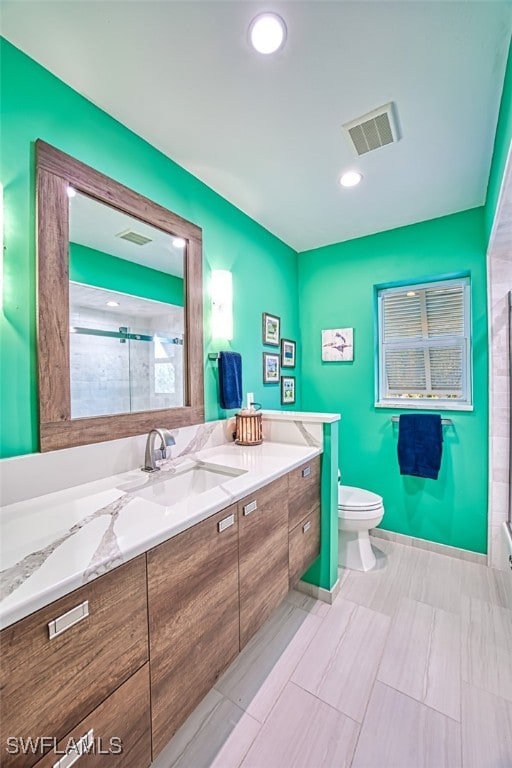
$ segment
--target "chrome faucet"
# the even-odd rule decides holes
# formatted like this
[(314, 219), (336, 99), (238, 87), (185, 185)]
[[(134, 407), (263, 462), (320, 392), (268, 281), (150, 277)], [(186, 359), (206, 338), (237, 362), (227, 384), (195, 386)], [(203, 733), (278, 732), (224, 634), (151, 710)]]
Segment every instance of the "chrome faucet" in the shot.
[[(175, 445), (175, 439), (167, 428), (154, 428), (149, 433), (147, 438), (145, 454), (145, 465), (141, 469), (146, 472), (154, 472), (160, 469), (156, 464), (157, 460), (167, 458), (167, 448)], [(155, 441), (158, 436), (161, 441), (160, 448), (155, 449)]]

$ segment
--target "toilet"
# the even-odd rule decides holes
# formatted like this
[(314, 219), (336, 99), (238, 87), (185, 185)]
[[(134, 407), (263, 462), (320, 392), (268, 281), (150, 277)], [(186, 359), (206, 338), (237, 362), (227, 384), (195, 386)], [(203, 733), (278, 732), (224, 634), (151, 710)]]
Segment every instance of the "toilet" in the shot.
[(371, 545), (369, 535), (369, 530), (377, 526), (382, 520), (384, 513), (383, 501), (382, 497), (370, 491), (355, 487), (343, 485), (338, 485), (338, 499), (339, 565), (353, 570), (366, 571), (370, 570), (376, 565), (376, 558)]

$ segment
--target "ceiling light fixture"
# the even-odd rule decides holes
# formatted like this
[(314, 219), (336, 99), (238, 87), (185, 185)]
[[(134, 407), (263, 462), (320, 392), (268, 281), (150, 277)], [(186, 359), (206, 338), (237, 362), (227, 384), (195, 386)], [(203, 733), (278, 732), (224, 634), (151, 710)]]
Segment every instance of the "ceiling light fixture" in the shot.
[(172, 243), (173, 247), (178, 248), (182, 248), (185, 246), (186, 242), (184, 238), (179, 237), (175, 237), (172, 239)]
[(116, 307), (120, 306), (119, 302), (113, 301), (107, 301), (106, 304), (107, 306), (112, 307)]
[(255, 50), (260, 53), (266, 55), (274, 53), (284, 46), (286, 39), (287, 29), (284, 20), (278, 15), (274, 13), (264, 13), (255, 17), (252, 21), (249, 27), (249, 35), (250, 41)]
[(407, 297), (413, 297), (417, 295), (418, 294), (414, 291), (408, 291), (406, 294)]
[(343, 174), (340, 179), (340, 184), (344, 187), (352, 187), (358, 185), (363, 178), (361, 173), (356, 171), (348, 171)]
[(72, 186), (68, 185), (66, 190), (68, 198), (72, 198), (76, 196), (77, 192), (76, 191)]

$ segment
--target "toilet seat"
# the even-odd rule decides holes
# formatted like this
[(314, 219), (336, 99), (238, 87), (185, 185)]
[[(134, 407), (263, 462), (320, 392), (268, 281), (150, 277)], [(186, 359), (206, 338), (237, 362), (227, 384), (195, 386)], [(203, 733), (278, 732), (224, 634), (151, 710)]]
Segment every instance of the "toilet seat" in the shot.
[(340, 509), (352, 511), (373, 510), (381, 507), (383, 503), (382, 497), (377, 494), (367, 490), (355, 487), (340, 485), (338, 488), (338, 508)]
[(338, 517), (347, 520), (371, 520), (376, 517), (383, 515), (383, 505), (370, 509), (367, 508), (354, 510), (341, 508), (338, 508)]

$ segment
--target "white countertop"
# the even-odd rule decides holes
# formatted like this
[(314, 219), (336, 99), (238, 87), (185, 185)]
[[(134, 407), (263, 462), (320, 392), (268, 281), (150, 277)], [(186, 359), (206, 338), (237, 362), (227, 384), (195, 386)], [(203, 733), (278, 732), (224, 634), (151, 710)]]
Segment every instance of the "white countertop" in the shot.
[(333, 423), (340, 420), (340, 414), (332, 413), (328, 413), (281, 410), (262, 410), (263, 419), (267, 418), (274, 421), (290, 421), (297, 420), (306, 423)]
[[(1, 510), (0, 579), (0, 629), (10, 625), (97, 577), (157, 545), (235, 502), (321, 453), (320, 447), (267, 442), (259, 446), (244, 447), (229, 443), (161, 463), (162, 471), (149, 475), (138, 469), (6, 506)], [(168, 479), (202, 462), (222, 465), (244, 472), (236, 477), (229, 476), (221, 484), (168, 507), (142, 498), (132, 493)]]

